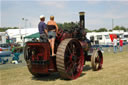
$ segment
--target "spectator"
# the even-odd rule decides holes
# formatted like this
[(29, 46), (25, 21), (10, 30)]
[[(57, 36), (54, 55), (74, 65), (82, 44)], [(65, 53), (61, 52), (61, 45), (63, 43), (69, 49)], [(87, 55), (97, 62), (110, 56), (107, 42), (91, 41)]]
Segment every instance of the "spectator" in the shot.
[(117, 51), (117, 40), (114, 36), (113, 43), (113, 48), (115, 54)]
[(120, 37), (119, 43), (120, 49), (120, 53), (122, 51), (123, 43), (123, 41)]
[(15, 47), (12, 43), (11, 48), (12, 55), (14, 53)]
[(14, 57), (12, 59), (12, 63), (14, 64), (18, 64), (19, 62), (19, 58), (20, 54), (17, 48), (16, 50), (15, 48), (14, 53)]

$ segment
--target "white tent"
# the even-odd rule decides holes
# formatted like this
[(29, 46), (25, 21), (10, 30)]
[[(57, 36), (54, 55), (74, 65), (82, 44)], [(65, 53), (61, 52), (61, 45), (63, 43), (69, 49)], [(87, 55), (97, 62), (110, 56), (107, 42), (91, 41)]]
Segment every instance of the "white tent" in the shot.
[(6, 43), (6, 36), (5, 32), (0, 32), (0, 44), (5, 43)]
[(10, 38), (11, 39), (15, 41), (17, 43), (23, 44), (23, 37), (33, 34), (38, 32), (38, 28), (26, 28), (22, 29), (9, 29), (6, 31)]

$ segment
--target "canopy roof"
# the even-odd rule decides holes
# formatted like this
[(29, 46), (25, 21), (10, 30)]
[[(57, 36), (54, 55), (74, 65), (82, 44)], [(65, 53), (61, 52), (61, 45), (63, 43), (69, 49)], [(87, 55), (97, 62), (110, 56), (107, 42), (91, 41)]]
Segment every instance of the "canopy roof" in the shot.
[(39, 38), (40, 36), (39, 32), (32, 34), (24, 37), (24, 39), (27, 38)]

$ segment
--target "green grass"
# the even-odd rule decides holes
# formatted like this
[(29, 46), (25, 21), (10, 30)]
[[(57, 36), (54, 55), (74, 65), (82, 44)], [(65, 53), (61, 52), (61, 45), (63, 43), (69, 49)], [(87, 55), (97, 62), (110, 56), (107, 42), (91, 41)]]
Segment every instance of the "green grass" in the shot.
[(103, 69), (99, 71), (92, 71), (91, 67), (91, 63), (89, 62), (87, 62), (81, 75), (78, 79), (74, 80), (65, 80), (61, 79), (58, 73), (50, 74), (52, 75), (40, 78), (36, 78), (31, 75), (28, 70), (26, 66), (20, 66), (16, 68), (6, 69), (0, 70), (0, 85), (128, 85), (128, 46), (125, 46), (123, 52), (119, 52), (115, 54), (113, 52), (112, 48), (109, 48), (112, 50), (109, 52), (106, 51), (104, 54), (104, 60)]

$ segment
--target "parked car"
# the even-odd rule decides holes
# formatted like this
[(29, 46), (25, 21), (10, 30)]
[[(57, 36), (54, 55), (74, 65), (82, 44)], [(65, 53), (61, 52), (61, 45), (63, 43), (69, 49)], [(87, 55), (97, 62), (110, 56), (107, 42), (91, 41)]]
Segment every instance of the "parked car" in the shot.
[(6, 57), (11, 55), (11, 51), (10, 50), (11, 48), (9, 44), (0, 44), (0, 57)]

